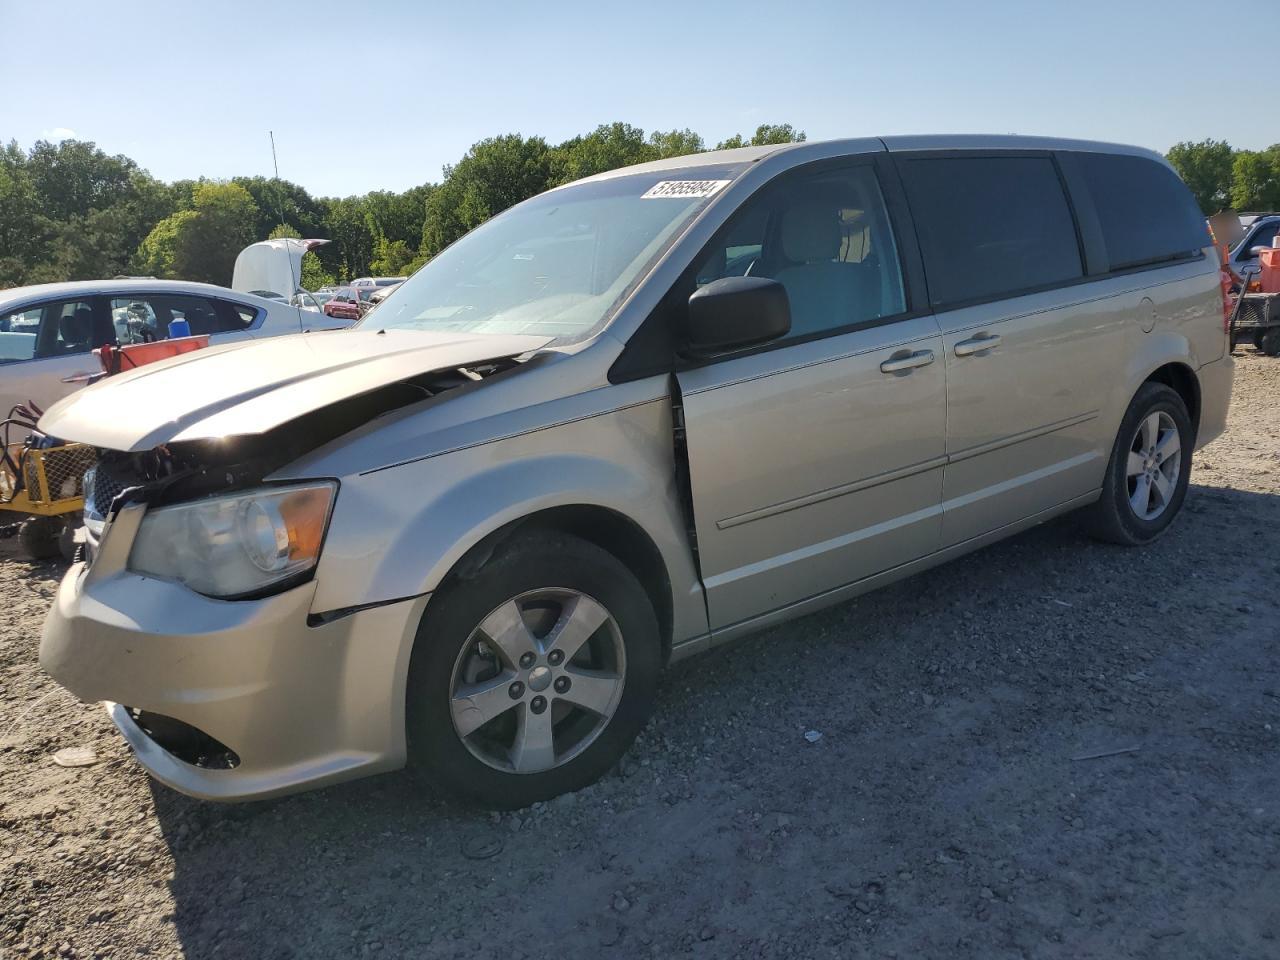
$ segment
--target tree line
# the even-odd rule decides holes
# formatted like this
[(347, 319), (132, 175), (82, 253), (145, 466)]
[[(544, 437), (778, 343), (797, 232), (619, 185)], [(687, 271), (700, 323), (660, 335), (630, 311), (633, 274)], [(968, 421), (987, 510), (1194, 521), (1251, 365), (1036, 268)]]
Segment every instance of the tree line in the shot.
[[(542, 137), (508, 134), (476, 142), (456, 164), (445, 167), (442, 180), (400, 192), (380, 191), (342, 198), (313, 196), (297, 183), (262, 176), (161, 182), (124, 155), (109, 156), (88, 140), (39, 141), (27, 152), (12, 141), (0, 149), (0, 288), (45, 282), (141, 275), (229, 284), (237, 252), (252, 242), (286, 235), (331, 240), (304, 259), (302, 286), (312, 289), (364, 275), (401, 275), (411, 272), (472, 228), (511, 205), (557, 185), (625, 165), (705, 151), (704, 139), (690, 129), (651, 132), (625, 123), (611, 123), (553, 146)], [(714, 148), (804, 141), (805, 133), (787, 124), (764, 124), (748, 137), (737, 135)]]
[(1233, 149), (1227, 142), (1208, 139), (1197, 142), (1181, 142), (1172, 146), (1167, 155), (1168, 159), (1191, 190), (1206, 216), (1228, 209), (1239, 211), (1280, 211), (1280, 142), (1260, 151)]
[[(631, 164), (708, 150), (702, 137), (689, 129), (650, 132), (619, 121), (553, 145), (541, 137), (509, 134), (479, 141), (435, 183), (425, 183), (402, 192), (378, 191), (342, 198), (313, 196), (297, 183), (259, 176), (162, 182), (123, 155), (109, 156), (89, 141), (38, 142), (26, 152), (13, 141), (0, 149), (0, 287), (131, 274), (229, 284), (236, 253), (250, 242), (280, 236), (318, 237), (332, 241), (305, 258), (302, 283), (310, 289), (367, 275), (399, 275), (411, 272), (466, 232), (515, 203), (562, 183)], [(1236, 150), (1222, 140), (1174, 144), (1167, 155), (1207, 215), (1225, 209), (1280, 210), (1280, 143), (1261, 151)], [(749, 137), (738, 135), (715, 144), (715, 149), (803, 141), (806, 134), (789, 124), (763, 124)]]

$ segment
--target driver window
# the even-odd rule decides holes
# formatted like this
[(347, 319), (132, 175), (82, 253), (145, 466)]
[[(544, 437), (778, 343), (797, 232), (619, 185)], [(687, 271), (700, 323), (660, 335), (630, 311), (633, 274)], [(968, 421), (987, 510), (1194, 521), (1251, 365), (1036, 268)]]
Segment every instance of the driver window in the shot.
[(35, 358), (44, 358), (87, 353), (104, 342), (106, 338), (96, 330), (93, 305), (88, 301), (73, 300), (46, 304), (40, 310), (41, 317), (35, 345)]
[(730, 276), (759, 276), (778, 280), (787, 291), (793, 323), (788, 339), (800, 338), (898, 314), (905, 311), (905, 298), (897, 253), (884, 204), (873, 169), (868, 166), (791, 176), (753, 196), (732, 219), (695, 270), (697, 287)]

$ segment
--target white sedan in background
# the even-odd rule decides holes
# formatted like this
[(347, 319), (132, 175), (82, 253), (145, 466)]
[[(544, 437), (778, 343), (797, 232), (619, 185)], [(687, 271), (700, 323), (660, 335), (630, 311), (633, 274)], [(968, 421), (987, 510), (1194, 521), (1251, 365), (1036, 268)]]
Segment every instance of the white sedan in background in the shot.
[[(81, 386), (102, 370), (92, 350), (107, 343), (123, 345), (168, 338), (168, 324), (175, 319), (186, 320), (192, 334), (209, 334), (212, 343), (265, 338), (311, 330), (340, 329), (350, 323), (296, 306), (210, 284), (148, 279), (121, 279), (117, 280), (65, 282), (0, 290), (0, 420), (17, 404), (32, 401), (44, 409)], [(22, 439), (18, 432), (10, 440)]]

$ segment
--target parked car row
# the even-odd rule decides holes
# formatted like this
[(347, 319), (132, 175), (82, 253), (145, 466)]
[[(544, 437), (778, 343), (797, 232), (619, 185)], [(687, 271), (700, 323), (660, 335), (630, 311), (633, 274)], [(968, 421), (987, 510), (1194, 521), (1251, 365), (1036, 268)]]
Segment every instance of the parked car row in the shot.
[(212, 345), (278, 336), (308, 329), (339, 329), (347, 323), (282, 302), (211, 285), (180, 281), (128, 279), (109, 281), (81, 281), (21, 287), (0, 291), (0, 415), (21, 402), (32, 401), (46, 409), (102, 372), (91, 351), (106, 344), (123, 345), (166, 338), (172, 320), (185, 320), (192, 334), (209, 334)]
[[(432, 260), (347, 332), (294, 337), (171, 359), (68, 396), (43, 417), (42, 428), (101, 450), (87, 499), (87, 559), (64, 578), (44, 630), (41, 664), (82, 700), (101, 700), (145, 767), (160, 781), (201, 798), (261, 798), (410, 765), (430, 783), (488, 806), (521, 806), (587, 785), (616, 764), (652, 711), (662, 664), (902, 578), (1074, 509), (1098, 538), (1135, 547), (1162, 535), (1183, 506), (1194, 451), (1223, 431), (1232, 379), (1218, 258), (1193, 197), (1161, 156), (1138, 148), (1035, 137), (894, 137), (723, 150), (616, 170), (537, 196), (494, 217)], [(50, 314), (58, 335), (76, 340), (99, 320), (76, 309)]]
[[(213, 345), (315, 330), (340, 330), (368, 310), (373, 296), (395, 288), (403, 278), (364, 278), (345, 289), (351, 295), (330, 309), (338, 291), (312, 293), (299, 286), (302, 256), (329, 241), (286, 238), (251, 244), (236, 258), (231, 289), (206, 284), (138, 278), (48, 284), (0, 290), (0, 417), (14, 406), (31, 400), (44, 409), (102, 372), (91, 352), (104, 345), (122, 346), (168, 338), (170, 322), (184, 319), (191, 335), (208, 334)], [(15, 431), (10, 439), (20, 440), (24, 431)]]

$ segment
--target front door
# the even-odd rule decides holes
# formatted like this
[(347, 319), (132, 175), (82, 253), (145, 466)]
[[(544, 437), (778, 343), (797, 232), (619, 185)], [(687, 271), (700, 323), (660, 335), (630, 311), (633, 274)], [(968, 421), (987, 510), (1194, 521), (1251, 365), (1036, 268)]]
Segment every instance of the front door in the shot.
[(785, 286), (793, 315), (791, 334), (771, 347), (679, 372), (698, 550), (712, 627), (721, 628), (834, 589), (935, 551), (939, 547), (946, 406), (942, 339), (933, 317), (909, 315), (898, 254), (874, 165), (869, 162), (815, 173), (797, 172), (780, 179), (743, 205), (695, 267), (697, 286), (730, 274), (773, 277)]

